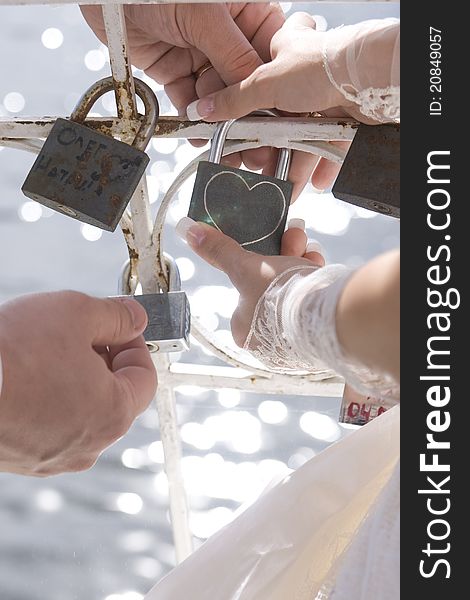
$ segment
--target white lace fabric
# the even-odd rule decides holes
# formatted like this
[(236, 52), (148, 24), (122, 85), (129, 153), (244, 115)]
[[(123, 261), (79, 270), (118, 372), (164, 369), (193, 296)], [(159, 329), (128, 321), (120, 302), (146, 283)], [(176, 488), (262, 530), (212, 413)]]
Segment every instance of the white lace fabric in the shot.
[(388, 401), (399, 401), (399, 387), (393, 379), (385, 374), (375, 373), (366, 367), (358, 364), (345, 355), (339, 343), (336, 333), (336, 308), (339, 297), (352, 272), (342, 265), (334, 264), (322, 268), (306, 266), (292, 267), (275, 278), (258, 302), (244, 348), (249, 351), (262, 363), (272, 371), (282, 372), (315, 371), (327, 367), (344, 378), (356, 391)]
[(347, 100), (354, 103), (363, 115), (374, 122), (398, 122), (400, 117), (400, 24), (398, 19), (369, 20), (357, 24), (331, 29), (327, 33), (322, 51), (324, 69), (331, 83), (342, 95)]

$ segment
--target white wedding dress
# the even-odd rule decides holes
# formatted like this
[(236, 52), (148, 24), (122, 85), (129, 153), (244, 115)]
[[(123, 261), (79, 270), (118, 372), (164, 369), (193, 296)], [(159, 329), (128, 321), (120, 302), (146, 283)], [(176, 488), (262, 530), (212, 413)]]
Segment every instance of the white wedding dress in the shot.
[[(157, 584), (146, 596), (147, 600), (397, 600), (399, 595), (399, 407), (395, 406), (363, 427), (320, 453), (267, 492)], [(245, 347), (273, 371), (307, 371), (325, 365), (341, 375), (355, 389), (386, 400), (398, 402), (399, 387), (390, 377), (376, 374), (345, 356), (337, 340), (335, 328), (335, 310), (338, 297), (350, 275), (347, 269), (339, 264), (322, 268), (302, 267), (289, 269), (274, 280), (258, 303)], [(324, 65), (332, 84), (349, 100), (355, 103), (366, 118), (377, 122), (394, 121), (399, 118), (399, 21), (386, 18), (331, 30), (323, 53)], [(381, 73), (377, 76), (377, 65), (392, 65)]]

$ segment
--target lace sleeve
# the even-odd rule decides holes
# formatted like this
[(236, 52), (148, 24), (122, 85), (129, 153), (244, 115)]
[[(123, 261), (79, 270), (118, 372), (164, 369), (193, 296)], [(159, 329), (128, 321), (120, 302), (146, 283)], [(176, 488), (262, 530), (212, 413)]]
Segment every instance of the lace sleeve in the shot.
[(310, 372), (327, 367), (341, 375), (356, 391), (386, 400), (399, 400), (399, 390), (395, 381), (387, 375), (374, 373), (369, 369), (356, 363), (344, 354), (337, 339), (335, 318), (337, 301), (352, 272), (342, 265), (330, 265), (322, 268), (306, 266), (292, 267), (274, 279), (258, 302), (244, 347), (271, 370), (283, 372), (302, 371)]
[(400, 115), (400, 75), (399, 71), (400, 51), (400, 24), (398, 19), (388, 19), (364, 21), (355, 25), (345, 26), (327, 31), (323, 48), (323, 65), (331, 83), (348, 101), (353, 102), (364, 116), (377, 122), (398, 122)]

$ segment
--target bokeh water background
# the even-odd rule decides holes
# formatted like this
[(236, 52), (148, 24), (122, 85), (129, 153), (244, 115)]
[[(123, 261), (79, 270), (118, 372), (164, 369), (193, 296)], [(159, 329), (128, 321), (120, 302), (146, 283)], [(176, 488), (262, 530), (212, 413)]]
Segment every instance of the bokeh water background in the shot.
[[(134, 425), (128, 435), (104, 453), (92, 471), (41, 480), (0, 473), (0, 600), (138, 600), (175, 563), (168, 513), (168, 497), (156, 411), (153, 405)], [(288, 468), (295, 468), (351, 430), (337, 424), (338, 399), (254, 395), (230, 390), (209, 391), (187, 386), (177, 391), (178, 418), (182, 428), (184, 457), (183, 464), (191, 507), (191, 526), (197, 545), (230, 520), (241, 503), (252, 501), (270, 481)], [(35, 157), (23, 151), (0, 148), (0, 302), (25, 293), (68, 288), (102, 296), (116, 293), (118, 275), (127, 250), (120, 233), (104, 233), (66, 218), (26, 200), (19, 189)], [(0, 117), (69, 114), (80, 94), (94, 81), (109, 74), (106, 51), (83, 22), (77, 6), (0, 7)], [(323, 244), (329, 261), (357, 266), (378, 253), (399, 245), (399, 226), (397, 221), (338, 203), (328, 194), (318, 195), (308, 188), (291, 212), (306, 219), (310, 234)], [(172, 233), (172, 227), (188, 208), (190, 189), (189, 183), (170, 212), (165, 247), (178, 261), (185, 291), (190, 295), (192, 311), (202, 316), (207, 327), (218, 330), (221, 340), (229, 339), (229, 318), (237, 297), (225, 278), (198, 261)], [(175, 176), (198, 152), (182, 140), (158, 140), (152, 144), (149, 182), (153, 212)], [(330, 27), (373, 17), (398, 16), (398, 4), (284, 4), (285, 11), (302, 10), (325, 15)], [(190, 354), (178, 358), (212, 365), (215, 360), (195, 344)], [(112, 94), (95, 106), (96, 114), (109, 115), (114, 111)], [(173, 111), (159, 86), (155, 86), (164, 115)]]

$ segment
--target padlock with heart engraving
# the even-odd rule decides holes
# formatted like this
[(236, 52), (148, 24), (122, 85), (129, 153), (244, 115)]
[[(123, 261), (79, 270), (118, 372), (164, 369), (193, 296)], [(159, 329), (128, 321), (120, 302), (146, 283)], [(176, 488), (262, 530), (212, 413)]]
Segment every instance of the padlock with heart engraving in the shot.
[(113, 78), (107, 77), (92, 85), (79, 101), (69, 120), (58, 118), (48, 136), (22, 187), (23, 193), (28, 197), (59, 212), (108, 231), (114, 231), (137, 186), (145, 172), (149, 159), (145, 150), (154, 132), (159, 114), (158, 102), (151, 88), (142, 81), (135, 79), (135, 88), (145, 107), (145, 115), (131, 145), (104, 134), (84, 124), (84, 120), (97, 99), (107, 92), (114, 89)]
[[(280, 253), (281, 241), (285, 226), (292, 193), (292, 183), (287, 180), (291, 155), (291, 151), (285, 148), (280, 149), (275, 177), (268, 176), (226, 166), (220, 164), (228, 131), (236, 120), (232, 119), (218, 124), (212, 139), (208, 160), (199, 163), (188, 215), (191, 219), (208, 223), (239, 242), (245, 249), (267, 255), (276, 255)], [(276, 116), (273, 111), (263, 110), (256, 113)]]
[[(143, 333), (147, 346), (151, 352), (158, 352), (165, 353), (189, 350), (190, 314), (189, 302), (185, 292), (181, 291), (181, 281), (179, 271), (176, 263), (172, 257), (165, 253), (164, 259), (168, 274), (168, 292), (164, 292), (149, 294), (135, 294), (131, 296), (140, 303), (147, 312), (148, 320), (147, 326)], [(120, 289), (121, 293), (136, 291), (131, 289), (129, 281), (129, 269), (130, 265), (128, 260), (124, 267), (121, 279)]]
[(383, 214), (399, 218), (400, 214), (400, 126), (396, 124), (370, 125), (360, 124), (342, 166), (332, 190), (333, 195), (338, 199)]

